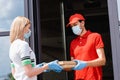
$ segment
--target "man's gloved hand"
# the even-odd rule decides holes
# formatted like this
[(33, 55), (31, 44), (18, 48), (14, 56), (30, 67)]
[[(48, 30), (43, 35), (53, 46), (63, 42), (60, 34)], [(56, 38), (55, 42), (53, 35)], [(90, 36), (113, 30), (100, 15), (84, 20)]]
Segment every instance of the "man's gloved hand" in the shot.
[(48, 65), (49, 69), (54, 71), (57, 72), (61, 72), (63, 70), (62, 65), (61, 67), (58, 63), (57, 64), (58, 60), (55, 60), (48, 63)]
[[(47, 63), (44, 62), (42, 63), (41, 63), (35, 66), (38, 68), (39, 68), (45, 65)], [(50, 69), (46, 69), (48, 70), (44, 70), (44, 72), (50, 72)]]
[(74, 61), (78, 64), (76, 66), (71, 69), (73, 70), (80, 70), (86, 67), (87, 65), (87, 63), (83, 61), (77, 60), (72, 60)]

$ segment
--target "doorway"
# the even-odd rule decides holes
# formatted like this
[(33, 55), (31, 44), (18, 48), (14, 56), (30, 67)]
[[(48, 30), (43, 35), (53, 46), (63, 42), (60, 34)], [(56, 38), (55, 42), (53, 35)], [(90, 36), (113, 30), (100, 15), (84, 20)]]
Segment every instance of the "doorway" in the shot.
[[(75, 13), (80, 13), (84, 15), (86, 20), (86, 28), (91, 31), (93, 32), (97, 32), (101, 34), (102, 36), (103, 41), (105, 46), (105, 54), (107, 61), (105, 66), (103, 66), (103, 80), (114, 80), (113, 71), (112, 54), (111, 48), (110, 31), (109, 21), (107, 0), (65, 0), (64, 3), (64, 8), (65, 20), (65, 24), (67, 24), (69, 20), (69, 16)], [(68, 49), (70, 45), (71, 40), (76, 36), (72, 33), (71, 28), (66, 28), (67, 48)], [(67, 80), (73, 80), (74, 74), (73, 76), (73, 72), (69, 72), (68, 77), (70, 78)], [(69, 53), (69, 50), (66, 51)], [(69, 56), (69, 54), (66, 55)], [(69, 57), (68, 58), (69, 60)]]
[[(110, 32), (109, 28), (108, 9), (107, 0), (85, 0), (63, 0), (65, 1), (59, 0), (55, 0), (51, 2), (50, 0), (40, 0), (40, 8), (38, 8), (40, 11), (40, 26), (41, 34), (40, 32), (41, 38), (40, 44), (37, 44), (41, 46), (41, 57), (40, 55), (41, 62), (49, 62), (57, 59), (58, 60), (70, 60), (69, 49), (69, 47), (71, 40), (76, 36), (72, 33), (71, 28), (67, 28), (66, 30), (65, 26), (63, 30), (62, 26), (61, 11), (61, 9), (63, 9), (64, 13), (64, 18), (65, 22), (64, 27), (68, 22), (68, 19), (70, 15), (76, 13), (83, 13), (86, 19), (86, 27), (93, 32), (97, 32), (101, 34), (102, 36), (105, 47), (105, 53), (107, 61), (106, 65), (103, 68), (103, 80), (114, 80), (113, 71), (112, 55), (111, 48)], [(51, 72), (47, 73), (43, 73), (42, 77), (43, 79), (44, 80), (66, 80), (73, 80), (73, 76), (74, 77), (72, 70), (71, 72), (66, 72), (64, 71), (60, 73)], [(63, 3), (63, 8), (59, 5), (62, 3)], [(66, 41), (64, 41), (65, 36), (64, 38), (63, 33), (66, 37)], [(64, 32), (64, 30), (65, 28), (65, 34)], [(66, 48), (65, 46), (66, 44)]]
[[(35, 48), (37, 60), (39, 63), (39, 61), (44, 62), (48, 62), (56, 59), (61, 60), (70, 60), (69, 51), (69, 45), (71, 40), (75, 37), (70, 28), (67, 28), (67, 29), (64, 27), (65, 31), (65, 33), (64, 32), (62, 26), (61, 12), (61, 8), (60, 4), (63, 3), (63, 7), (62, 9), (64, 12), (64, 18), (65, 22), (64, 26), (69, 22), (68, 21), (68, 19), (70, 15), (76, 13), (83, 13), (86, 19), (86, 25), (87, 29), (91, 30), (91, 31), (100, 33), (102, 35), (103, 41), (105, 45), (105, 53), (107, 61), (106, 65), (103, 68), (103, 80), (114, 80), (113, 71), (112, 55), (111, 48), (110, 31), (108, 15), (108, 5), (107, 0), (51, 0), (53, 1), (47, 0), (29, 0), (25, 2), (30, 6), (26, 5), (26, 11), (29, 10), (26, 13), (27, 16), (31, 18), (32, 16), (33, 20), (30, 21), (32, 21), (34, 26), (34, 36), (35, 42), (34, 41), (31, 43), (36, 43), (31, 46), (34, 46), (35, 44)], [(43, 73), (43, 79), (40, 80), (73, 80), (73, 78), (74, 76), (72, 71), (67, 73), (63, 71), (62, 73), (57, 73), (53, 72), (47, 73)], [(31, 7), (31, 5), (33, 5), (33, 12)], [(64, 38), (63, 34), (65, 34), (65, 36)], [(39, 39), (36, 38), (40, 37), (39, 38)], [(66, 41), (63, 40), (67, 39), (66, 40)], [(35, 36), (37, 35), (38, 37)]]

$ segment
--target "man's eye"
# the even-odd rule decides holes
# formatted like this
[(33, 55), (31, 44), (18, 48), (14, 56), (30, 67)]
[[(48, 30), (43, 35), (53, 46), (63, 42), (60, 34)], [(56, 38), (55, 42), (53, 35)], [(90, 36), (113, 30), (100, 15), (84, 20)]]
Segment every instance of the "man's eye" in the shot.
[(77, 24), (74, 24), (75, 27)]

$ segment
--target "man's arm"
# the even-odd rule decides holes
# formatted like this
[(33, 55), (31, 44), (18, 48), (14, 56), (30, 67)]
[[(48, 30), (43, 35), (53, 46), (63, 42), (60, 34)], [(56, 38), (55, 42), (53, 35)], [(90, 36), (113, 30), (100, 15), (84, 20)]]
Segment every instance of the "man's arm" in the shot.
[(71, 56), (71, 60), (74, 60), (73, 56), (72, 58)]
[(73, 70), (80, 70), (86, 67), (90, 67), (101, 66), (105, 65), (106, 61), (105, 54), (104, 53), (104, 49), (102, 48), (100, 48), (96, 50), (98, 55), (98, 58), (90, 61), (84, 61), (78, 60), (74, 60), (77, 64), (74, 68), (73, 66)]
[(87, 66), (101, 66), (105, 65), (106, 61), (104, 50), (104, 48), (98, 48), (100, 49), (96, 49), (98, 57), (97, 59), (89, 61), (87, 61)]

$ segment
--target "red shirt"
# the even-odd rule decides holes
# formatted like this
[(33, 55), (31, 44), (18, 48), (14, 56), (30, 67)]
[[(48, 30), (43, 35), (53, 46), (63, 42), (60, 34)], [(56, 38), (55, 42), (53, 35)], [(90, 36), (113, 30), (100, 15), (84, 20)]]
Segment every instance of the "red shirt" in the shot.
[[(73, 57), (75, 59), (86, 61), (93, 60), (97, 58), (98, 58), (98, 56), (96, 50), (97, 49), (103, 47), (104, 47), (104, 45), (100, 34), (96, 33), (93, 33), (89, 31), (87, 31), (83, 36), (79, 36), (72, 41), (70, 47), (70, 51), (71, 57)], [(102, 71), (101, 66), (99, 67), (87, 67), (81, 70), (76, 70), (75, 73), (75, 79), (77, 80), (77, 79), (92, 80), (102, 80)]]

